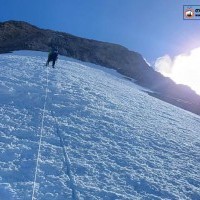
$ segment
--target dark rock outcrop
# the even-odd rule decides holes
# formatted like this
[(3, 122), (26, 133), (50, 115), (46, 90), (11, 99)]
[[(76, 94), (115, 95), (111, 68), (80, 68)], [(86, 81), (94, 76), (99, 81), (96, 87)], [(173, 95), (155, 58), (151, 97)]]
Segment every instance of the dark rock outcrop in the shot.
[(130, 51), (126, 48), (119, 45), (108, 43), (77, 37), (70, 34), (48, 30), (41, 29), (25, 22), (15, 21), (9, 21), (7, 22), (0, 23), (0, 53), (3, 53), (18, 50), (26, 50), (49, 51), (51, 46), (57, 46), (60, 54), (84, 61), (105, 66), (111, 68), (115, 69), (122, 74), (136, 80), (138, 84), (146, 87), (156, 92), (153, 96), (192, 112), (200, 115), (200, 96), (199, 96), (187, 86), (175, 84), (171, 79), (164, 77), (159, 73), (153, 70), (144, 60), (141, 55), (136, 52)]

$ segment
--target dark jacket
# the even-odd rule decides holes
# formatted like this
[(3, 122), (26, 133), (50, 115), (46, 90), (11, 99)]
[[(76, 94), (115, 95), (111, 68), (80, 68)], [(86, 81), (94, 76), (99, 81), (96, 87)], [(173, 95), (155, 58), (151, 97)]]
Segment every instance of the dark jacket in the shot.
[(48, 56), (48, 60), (51, 61), (56, 61), (58, 57), (58, 52), (56, 51), (51, 51)]

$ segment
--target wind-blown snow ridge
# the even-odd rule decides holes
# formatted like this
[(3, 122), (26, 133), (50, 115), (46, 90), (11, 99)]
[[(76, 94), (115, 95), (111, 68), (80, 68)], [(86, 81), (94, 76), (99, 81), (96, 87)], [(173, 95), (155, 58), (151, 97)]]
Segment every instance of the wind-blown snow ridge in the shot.
[[(35, 194), (35, 199), (40, 200), (85, 199), (98, 200), (103, 199), (108, 200), (173, 199), (193, 200), (200, 199), (200, 138), (199, 134), (200, 122), (200, 117), (154, 98), (141, 91), (131, 82), (124, 79), (111, 70), (71, 59), (60, 57), (55, 69), (49, 68), (47, 93), (45, 114), (43, 124), (43, 132), (37, 176), (37, 182)], [(0, 200), (31, 200), (33, 187), (35, 167), (37, 162), (38, 144), (40, 140), (41, 125), (44, 108), (46, 85), (46, 69), (44, 65), (46, 58), (46, 53), (21, 51), (10, 54), (0, 55), (0, 151)]]

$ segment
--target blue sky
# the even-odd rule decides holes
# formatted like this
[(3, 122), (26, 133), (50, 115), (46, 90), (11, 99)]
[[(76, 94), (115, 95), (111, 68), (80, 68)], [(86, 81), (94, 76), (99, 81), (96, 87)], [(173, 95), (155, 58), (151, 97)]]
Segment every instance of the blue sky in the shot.
[(151, 63), (158, 57), (168, 54), (172, 56), (182, 53), (186, 53), (192, 49), (200, 46), (200, 20), (183, 20), (183, 5), (200, 5), (200, 0), (53, 0), (0, 0), (0, 21), (15, 20), (24, 20), (42, 28), (46, 28), (70, 33), (79, 36), (92, 39), (120, 44), (131, 50), (139, 52)]

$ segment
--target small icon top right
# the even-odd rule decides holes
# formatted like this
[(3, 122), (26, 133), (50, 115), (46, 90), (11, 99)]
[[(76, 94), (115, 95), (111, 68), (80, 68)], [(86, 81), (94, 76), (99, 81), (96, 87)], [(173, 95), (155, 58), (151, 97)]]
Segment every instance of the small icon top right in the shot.
[(183, 8), (183, 19), (186, 20), (200, 20), (200, 5), (184, 5)]
[(195, 15), (194, 9), (189, 9), (191, 8), (187, 9), (186, 9), (184, 13), (186, 18), (190, 18), (190, 19), (194, 17)]

